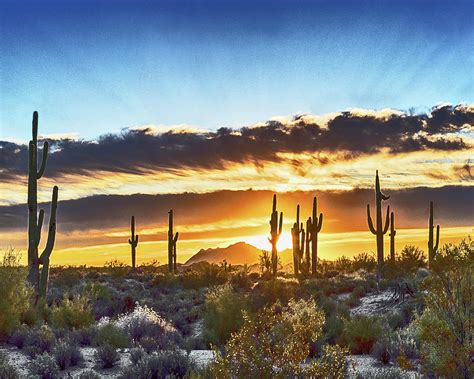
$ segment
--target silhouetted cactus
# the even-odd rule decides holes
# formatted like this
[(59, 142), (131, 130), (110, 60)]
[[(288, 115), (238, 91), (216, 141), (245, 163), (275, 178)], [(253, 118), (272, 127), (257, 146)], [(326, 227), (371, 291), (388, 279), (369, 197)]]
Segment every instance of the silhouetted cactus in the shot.
[[(40, 257), (38, 257), (38, 248), (41, 237), (41, 233), (44, 217), (44, 212), (41, 208), (38, 215), (38, 207), (37, 196), (38, 180), (44, 175), (49, 149), (49, 145), (47, 141), (44, 142), (41, 164), (38, 171), (38, 114), (35, 110), (33, 114), (32, 127), (32, 139), (29, 143), (28, 189), (28, 274), (27, 279), (34, 289), (37, 296), (45, 297), (49, 278), (49, 260), (54, 246), (56, 230), (56, 216), (58, 193), (58, 187), (53, 187), (48, 239), (44, 250)], [(43, 267), (40, 274), (40, 263)]]
[(390, 219), (390, 235), (389, 233), (390, 239), (390, 258), (393, 263), (395, 260), (395, 239), (396, 233), (394, 221), (394, 214), (395, 213), (391, 212)]
[(390, 196), (386, 196), (381, 192), (379, 178), (377, 169), (376, 173), (375, 190), (376, 218), (376, 228), (374, 228), (370, 213), (370, 206), (371, 205), (367, 204), (367, 213), (368, 225), (371, 232), (376, 235), (377, 251), (377, 279), (380, 280), (383, 275), (384, 253), (384, 245), (383, 236), (387, 233), (389, 226), (390, 222), (389, 221), (390, 208), (388, 205), (387, 210), (385, 224), (386, 225), (382, 226), (382, 201), (388, 200)]
[(304, 254), (305, 240), (306, 237), (304, 228), (303, 227), (303, 223), (300, 224), (299, 218), (300, 214), (300, 206), (298, 203), (297, 208), (297, 212), (296, 221), (291, 229), (292, 240), (293, 246), (293, 252), (294, 274), (297, 276), (302, 269), (302, 262)]
[(439, 225), (437, 225), (436, 230), (436, 241), (434, 244), (434, 226), (433, 205), (433, 201), (430, 201), (429, 227), (428, 253), (428, 261), (429, 267), (430, 267), (437, 253), (439, 245), (439, 233), (440, 229)]
[(313, 199), (312, 216), (308, 220), (307, 225), (307, 229), (309, 232), (311, 244), (311, 271), (312, 275), (316, 275), (317, 270), (318, 248), (318, 235), (321, 230), (323, 222), (323, 213), (319, 213), (319, 221), (317, 214), (317, 198), (316, 195)]
[(133, 215), (131, 218), (131, 237), (128, 241), (131, 246), (132, 270), (136, 268), (136, 248), (138, 244), (139, 235), (135, 235), (135, 219)]
[(271, 218), (269, 223), (271, 228), (269, 241), (272, 246), (272, 252), (271, 256), (272, 264), (272, 271), (274, 276), (278, 275), (277, 274), (278, 268), (278, 258), (277, 243), (282, 232), (283, 212), (280, 213), (280, 217), (278, 221), (277, 205), (276, 194), (274, 194), (273, 199)]
[(173, 229), (173, 209), (168, 212), (169, 216), (168, 241), (168, 264), (169, 272), (172, 273), (177, 271), (177, 248), (176, 248), (178, 237), (179, 239), (179, 233), (174, 234)]

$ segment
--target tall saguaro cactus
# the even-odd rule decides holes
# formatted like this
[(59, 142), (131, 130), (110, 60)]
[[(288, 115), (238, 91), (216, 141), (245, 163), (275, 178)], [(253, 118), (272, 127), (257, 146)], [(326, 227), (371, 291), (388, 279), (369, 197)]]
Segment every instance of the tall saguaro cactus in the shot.
[(131, 218), (131, 237), (128, 241), (131, 246), (132, 270), (136, 268), (136, 248), (138, 244), (139, 235), (135, 235), (135, 219), (133, 215)]
[(282, 232), (283, 212), (280, 213), (280, 216), (278, 220), (277, 202), (276, 195), (274, 193), (273, 200), (272, 210), (270, 222), (270, 236), (269, 241), (272, 246), (272, 253), (271, 257), (272, 265), (272, 271), (274, 276), (278, 275), (277, 274), (278, 268), (278, 258), (277, 243)]
[(319, 213), (319, 219), (318, 221), (317, 208), (317, 198), (316, 195), (313, 199), (312, 216), (308, 219), (307, 226), (310, 235), (311, 245), (311, 271), (312, 275), (316, 275), (317, 270), (318, 248), (318, 235), (321, 230), (323, 222), (323, 213)]
[[(38, 214), (38, 203), (37, 199), (38, 181), (44, 174), (48, 157), (49, 145), (47, 141), (44, 141), (43, 152), (40, 166), (38, 170), (38, 112), (33, 112), (32, 129), (32, 139), (29, 143), (28, 187), (28, 197), (27, 201), (28, 209), (28, 272), (27, 279), (34, 289), (37, 296), (46, 296), (48, 277), (49, 279), (49, 259), (54, 246), (56, 230), (56, 214), (58, 194), (58, 189), (55, 185), (53, 192), (49, 228), (47, 243), (45, 249), (39, 258), (38, 253), (38, 249), (41, 237), (41, 233), (44, 217), (44, 210), (41, 209)], [(41, 282), (40, 279), (40, 264), (44, 264), (41, 274)]]
[(371, 205), (367, 204), (367, 213), (368, 225), (371, 232), (376, 236), (377, 252), (377, 279), (380, 280), (383, 275), (384, 251), (384, 243), (383, 236), (387, 233), (389, 226), (390, 222), (389, 221), (390, 207), (388, 205), (387, 210), (385, 224), (386, 225), (382, 226), (382, 201), (388, 200), (390, 196), (385, 195), (381, 192), (379, 178), (377, 169), (376, 173), (375, 188), (376, 221), (376, 227), (374, 227), (370, 213), (370, 206)]
[(395, 260), (395, 239), (396, 233), (394, 221), (394, 214), (395, 213), (391, 212), (390, 217), (390, 235), (389, 233), (390, 239), (390, 258), (393, 263)]
[(302, 268), (302, 263), (304, 251), (305, 243), (305, 237), (306, 239), (305, 231), (303, 227), (303, 223), (300, 224), (299, 218), (300, 214), (300, 206), (298, 203), (297, 207), (297, 211), (296, 220), (291, 231), (293, 247), (293, 252), (294, 274), (298, 275)]
[(169, 216), (168, 239), (168, 264), (169, 272), (172, 273), (177, 271), (177, 262), (176, 264), (177, 256), (177, 248), (176, 250), (177, 241), (179, 237), (179, 233), (174, 234), (173, 229), (173, 211), (172, 209), (168, 212)]
[(439, 245), (439, 235), (440, 227), (441, 226), (437, 225), (436, 230), (436, 242), (434, 242), (434, 226), (433, 205), (433, 201), (430, 201), (429, 227), (428, 253), (428, 263), (430, 267), (437, 253)]

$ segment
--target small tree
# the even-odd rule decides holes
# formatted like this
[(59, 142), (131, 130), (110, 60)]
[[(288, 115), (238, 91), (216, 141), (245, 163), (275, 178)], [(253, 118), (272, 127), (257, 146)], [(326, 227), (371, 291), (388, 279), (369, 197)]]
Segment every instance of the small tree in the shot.
[(271, 259), (270, 252), (266, 250), (262, 250), (262, 252), (259, 257), (259, 265), (262, 275), (266, 274), (271, 272), (272, 264)]

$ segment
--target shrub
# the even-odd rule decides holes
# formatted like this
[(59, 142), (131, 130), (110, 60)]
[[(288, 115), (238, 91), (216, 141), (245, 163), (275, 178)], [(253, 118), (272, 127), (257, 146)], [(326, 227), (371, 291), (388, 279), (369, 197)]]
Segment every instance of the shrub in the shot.
[(34, 356), (38, 353), (40, 354), (46, 352), (51, 353), (56, 343), (56, 339), (53, 331), (46, 325), (42, 325), (39, 329), (35, 330), (33, 329), (28, 335), (26, 342), (26, 344), (29, 349), (29, 355)]
[(15, 346), (19, 349), (21, 349), (27, 344), (29, 333), (31, 333), (31, 330), (27, 327), (23, 325), (21, 325), (12, 333), (9, 339), (9, 343)]
[(431, 268), (432, 274), (424, 280), (427, 292), (425, 299), (426, 310), (415, 322), (422, 348), (422, 364), (425, 371), (430, 375), (452, 377), (452, 376), (467, 377), (474, 377), (474, 368), (472, 364), (472, 356), (473, 346), (472, 337), (474, 333), (473, 311), (474, 307), (474, 273), (474, 241), (463, 241), (458, 245), (447, 245), (439, 251)]
[(118, 278), (122, 278), (126, 276), (129, 272), (130, 271), (130, 267), (121, 262), (116, 259), (104, 263), (105, 268), (106, 266), (106, 271), (108, 272), (110, 276), (117, 279)]
[(15, 253), (13, 249), (9, 249), (3, 255), (0, 265), (0, 339), (7, 337), (10, 333), (18, 327), (23, 313), (27, 311), (29, 307), (29, 301), (32, 291), (26, 284), (26, 269), (19, 265), (20, 256)]
[(99, 379), (102, 377), (94, 371), (92, 370), (86, 370), (88, 371), (84, 371), (76, 378), (81, 379)]
[(94, 319), (89, 301), (85, 296), (78, 296), (71, 299), (65, 297), (59, 306), (54, 307), (52, 311), (51, 320), (53, 325), (58, 328), (62, 328), (81, 329), (90, 326), (94, 321)]
[(110, 322), (103, 325), (99, 325), (94, 341), (95, 344), (99, 346), (106, 345), (112, 346), (115, 348), (124, 348), (129, 346), (130, 342), (128, 337), (126, 333), (121, 329), (114, 324)]
[(79, 348), (76, 344), (71, 341), (66, 340), (62, 340), (54, 347), (53, 353), (55, 360), (61, 370), (67, 369), (69, 367), (75, 366), (84, 360), (81, 352)]
[(381, 335), (383, 331), (383, 328), (380, 321), (376, 318), (360, 315), (356, 315), (345, 323), (342, 339), (347, 345), (353, 354), (370, 354), (375, 343)]
[(377, 341), (376, 341), (373, 347), (371, 354), (373, 358), (385, 365), (389, 363), (391, 359), (395, 359), (395, 350), (393, 345), (393, 341), (389, 335), (385, 335)]
[(362, 269), (368, 272), (370, 272), (374, 271), (376, 263), (374, 255), (370, 255), (366, 253), (360, 253), (352, 258), (352, 269), (355, 271)]
[(243, 323), (243, 313), (246, 308), (246, 304), (243, 298), (234, 292), (231, 286), (227, 285), (213, 289), (210, 291), (206, 298), (206, 306), (203, 320), (204, 334), (203, 332), (204, 339), (213, 344), (224, 344), (228, 340), (232, 333), (237, 331)]
[(43, 379), (52, 379), (59, 378), (59, 368), (54, 359), (49, 353), (44, 353), (39, 355), (29, 363), (29, 371), (34, 375), (38, 376)]
[(106, 345), (99, 346), (96, 350), (94, 354), (97, 363), (103, 368), (111, 368), (115, 366), (120, 360), (120, 355), (115, 347), (111, 345), (105, 344)]
[(314, 361), (309, 365), (300, 365), (308, 357), (310, 350), (310, 343), (321, 336), (324, 320), (324, 314), (316, 306), (313, 300), (291, 300), (287, 307), (282, 307), (278, 304), (265, 308), (253, 319), (245, 314), (243, 327), (232, 335), (225, 347), (224, 352), (215, 351), (216, 359), (210, 366), (210, 371), (214, 377), (291, 377), (298, 375), (305, 377), (314, 375), (321, 370), (329, 373), (338, 371), (337, 377), (343, 377), (346, 369), (345, 360), (341, 358), (344, 354), (342, 350), (332, 349), (325, 349), (325, 352), (333, 354), (332, 358), (325, 354), (319, 361)]
[(398, 266), (402, 272), (407, 273), (417, 273), (418, 269), (426, 266), (426, 258), (424, 252), (415, 246), (407, 245), (402, 250), (399, 255), (397, 259)]
[(8, 362), (8, 359), (5, 353), (0, 351), (0, 378), (5, 379), (17, 379), (21, 378), (16, 368)]
[(184, 378), (194, 367), (194, 365), (186, 354), (177, 350), (172, 351), (164, 351), (146, 356), (138, 362), (136, 366), (124, 369), (120, 377), (124, 379), (145, 378)]
[(130, 349), (130, 358), (131, 362), (135, 365), (142, 359), (146, 356), (146, 351), (142, 348), (144, 347), (138, 347)]

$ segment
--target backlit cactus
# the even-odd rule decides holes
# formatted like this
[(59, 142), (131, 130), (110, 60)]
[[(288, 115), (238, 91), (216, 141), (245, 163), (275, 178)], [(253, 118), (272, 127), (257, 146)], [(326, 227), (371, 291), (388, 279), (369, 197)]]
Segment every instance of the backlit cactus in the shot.
[(395, 260), (395, 239), (396, 233), (394, 221), (394, 214), (395, 213), (391, 212), (390, 219), (390, 235), (389, 233), (390, 239), (390, 258), (393, 263)]
[(294, 271), (295, 275), (304, 270), (303, 265), (305, 242), (306, 235), (303, 227), (303, 223), (300, 224), (299, 218), (300, 214), (300, 207), (301, 206), (297, 205), (297, 211), (296, 220), (291, 231), (293, 247), (293, 259)]
[(138, 244), (139, 235), (135, 235), (135, 219), (133, 215), (131, 218), (131, 237), (128, 241), (131, 246), (132, 270), (136, 268), (136, 248)]
[(316, 195), (313, 199), (312, 216), (308, 219), (307, 224), (307, 229), (309, 232), (309, 236), (311, 243), (311, 271), (312, 275), (316, 275), (317, 270), (318, 248), (318, 235), (321, 230), (323, 222), (323, 215), (321, 212), (319, 215), (319, 220), (317, 213), (317, 200)]
[(175, 273), (177, 270), (177, 248), (176, 248), (178, 237), (179, 239), (179, 233), (174, 234), (173, 229), (173, 209), (168, 212), (169, 216), (168, 239), (168, 267), (170, 273)]
[(272, 265), (272, 271), (274, 276), (278, 275), (277, 274), (278, 268), (278, 258), (277, 243), (282, 232), (283, 212), (280, 213), (279, 219), (278, 216), (276, 194), (274, 194), (273, 199), (272, 210), (270, 222), (270, 238), (268, 239), (272, 246), (272, 253), (271, 257)]
[(377, 169), (376, 173), (375, 190), (376, 218), (376, 227), (374, 227), (370, 213), (370, 206), (371, 205), (367, 204), (367, 213), (368, 225), (371, 232), (376, 236), (377, 252), (377, 279), (380, 280), (383, 276), (384, 252), (384, 243), (383, 236), (387, 233), (390, 223), (389, 217), (390, 213), (390, 206), (387, 207), (386, 218), (384, 226), (382, 226), (382, 201), (388, 200), (390, 196), (386, 196), (381, 192), (379, 178)]
[[(45, 297), (47, 291), (49, 276), (49, 261), (54, 246), (56, 231), (56, 215), (58, 195), (58, 187), (54, 186), (52, 197), (48, 236), (46, 246), (40, 257), (38, 255), (38, 249), (41, 237), (41, 233), (44, 217), (44, 211), (41, 209), (38, 214), (38, 203), (37, 198), (38, 180), (44, 175), (48, 154), (49, 146), (47, 141), (44, 142), (43, 151), (40, 167), (38, 170), (38, 114), (35, 110), (33, 114), (32, 127), (32, 139), (29, 143), (28, 189), (28, 198), (27, 202), (28, 208), (28, 272), (27, 279), (36, 292), (37, 297)], [(40, 265), (44, 266), (40, 273)]]
[(436, 242), (434, 242), (434, 226), (433, 205), (433, 201), (430, 201), (429, 227), (428, 253), (428, 263), (430, 267), (437, 253), (439, 245), (439, 234), (440, 228), (438, 224), (436, 227)]

